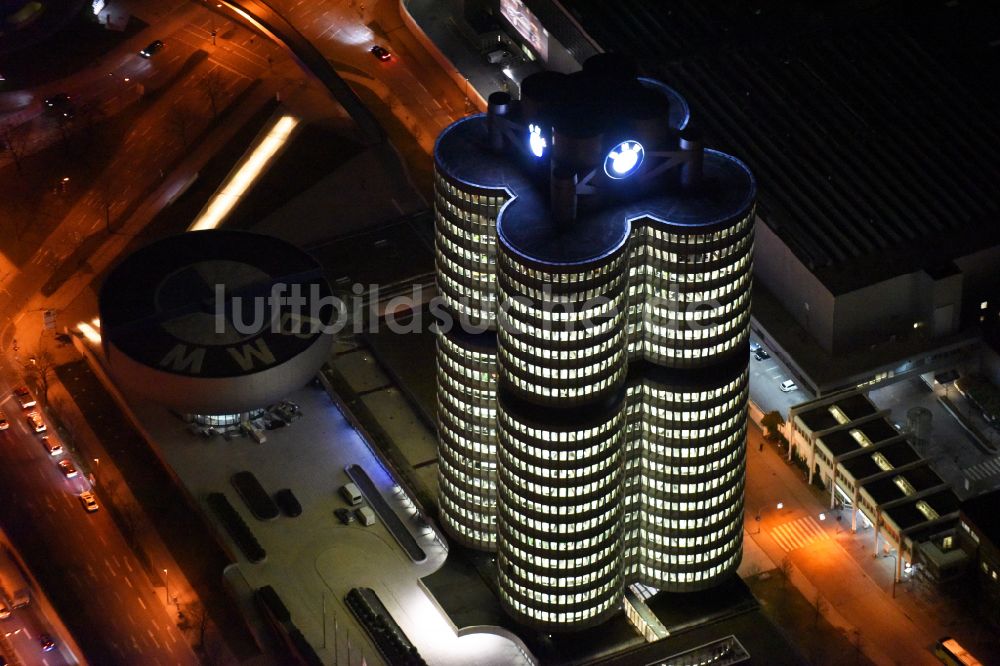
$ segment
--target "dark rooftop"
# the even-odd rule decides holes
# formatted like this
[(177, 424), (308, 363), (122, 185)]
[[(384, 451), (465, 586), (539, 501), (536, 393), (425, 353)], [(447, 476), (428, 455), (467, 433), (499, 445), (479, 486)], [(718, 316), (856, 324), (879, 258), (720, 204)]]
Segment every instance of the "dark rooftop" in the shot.
[(906, 440), (901, 441), (891, 444), (877, 451), (872, 450), (867, 454), (859, 455), (843, 462), (841, 466), (855, 479), (859, 480), (885, 471), (875, 463), (872, 457), (876, 452), (882, 454), (895, 469), (920, 460), (920, 456)]
[(963, 520), (976, 526), (980, 533), (986, 535), (994, 545), (1000, 547), (1000, 489), (993, 491), (962, 502), (961, 509)]
[(809, 410), (798, 413), (799, 417), (812, 432), (817, 432), (841, 425), (830, 411), (831, 407), (836, 406), (841, 410), (850, 422), (872, 415), (878, 411), (864, 395), (859, 393), (855, 393), (838, 398), (835, 402), (821, 405)]
[(893, 476), (880, 479), (864, 485), (864, 490), (880, 505), (906, 497), (906, 495), (895, 480), (901, 477), (910, 483), (914, 490), (918, 493), (943, 483), (942, 479), (928, 466), (924, 465)]
[(959, 510), (960, 502), (951, 490), (946, 489), (917, 500), (903, 504), (885, 511), (886, 515), (894, 521), (900, 528), (904, 530), (928, 521), (928, 517), (916, 508), (917, 501), (922, 501), (929, 505), (939, 516), (943, 517)]
[[(638, 167), (639, 179), (611, 179), (602, 174), (600, 165), (589, 165), (597, 176), (590, 183), (601, 196), (580, 197), (577, 217), (572, 223), (557, 227), (550, 212), (548, 169), (540, 169), (509, 143), (500, 154), (490, 149), (485, 115), (478, 115), (455, 122), (439, 136), (434, 152), (438, 170), (470, 186), (510, 191), (514, 198), (502, 211), (496, 224), (499, 241), (528, 261), (552, 265), (571, 265), (600, 260), (621, 247), (627, 241), (633, 220), (649, 219), (676, 226), (704, 226), (728, 224), (744, 217), (752, 207), (757, 189), (752, 174), (740, 160), (715, 150), (705, 150), (701, 183), (691, 187), (670, 186), (669, 171), (656, 176), (653, 157), (659, 151), (676, 150), (676, 131), (687, 124), (687, 105), (677, 93), (657, 81), (620, 77), (627, 85), (616, 79), (611, 92), (621, 91), (625, 98), (608, 102), (604, 81), (609, 75), (586, 70), (568, 76), (546, 71), (525, 79), (521, 95), (551, 105), (538, 112), (547, 126), (572, 136), (596, 137), (613, 147), (618, 140), (643, 140), (647, 156), (644, 166)], [(634, 119), (648, 116), (662, 123), (663, 134), (654, 134), (647, 124), (634, 129)], [(525, 102), (524, 113), (529, 113), (532, 105)], [(638, 135), (623, 135), (627, 128)], [(643, 173), (652, 179), (643, 182)]]
[(1000, 242), (1000, 188), (996, 188), (1000, 135), (995, 120), (1000, 114), (1000, 83), (995, 26), (1000, 24), (1000, 4), (983, 0), (916, 4), (873, 0), (849, 0), (821, 5), (803, 0), (778, 3), (743, 3), (736, 0), (576, 0), (566, 6), (603, 47), (638, 57), (643, 68), (678, 89), (688, 100), (710, 143), (744, 158), (759, 180), (761, 216), (835, 294), (922, 268), (937, 275), (952, 259)]
[(503, 612), (495, 593), (495, 579), (490, 555), (452, 545), (445, 563), (440, 569), (422, 579), (422, 583), (459, 631), (473, 627), (498, 626), (519, 636), (543, 665), (597, 663), (617, 666), (658, 663), (663, 657), (679, 653), (729, 635), (735, 635), (751, 654), (752, 663), (781, 664), (805, 664), (797, 650), (760, 610), (759, 604), (743, 581), (735, 575), (716, 588), (688, 594), (657, 593), (646, 602), (671, 633), (669, 637), (651, 644), (642, 640), (622, 612), (595, 628), (584, 631), (549, 634), (517, 624)]

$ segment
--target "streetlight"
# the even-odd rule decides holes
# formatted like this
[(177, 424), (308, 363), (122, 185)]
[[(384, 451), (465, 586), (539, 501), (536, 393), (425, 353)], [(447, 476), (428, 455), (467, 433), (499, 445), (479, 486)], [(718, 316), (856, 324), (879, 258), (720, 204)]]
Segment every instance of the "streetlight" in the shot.
[(783, 509), (783, 502), (778, 501), (776, 505), (777, 510), (779, 510)]
[(818, 517), (820, 521), (825, 521), (826, 517), (826, 514), (824, 513), (820, 513)]
[(168, 606), (170, 599), (169, 596), (169, 588), (168, 571), (165, 567), (164, 569), (162, 569), (164, 576), (165, 590), (166, 602)]

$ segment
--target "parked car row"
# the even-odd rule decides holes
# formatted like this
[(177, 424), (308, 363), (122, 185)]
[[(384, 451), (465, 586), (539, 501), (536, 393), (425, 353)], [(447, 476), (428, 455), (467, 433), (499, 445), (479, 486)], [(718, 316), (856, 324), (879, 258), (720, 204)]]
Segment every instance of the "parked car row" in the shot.
[[(54, 457), (62, 456), (65, 452), (61, 443), (47, 434), (47, 427), (39, 411), (33, 410), (25, 414), (25, 419), (30, 429), (41, 436), (39, 440), (49, 456)], [(23, 410), (31, 409), (37, 406), (37, 401), (26, 387), (21, 386), (14, 389), (13, 395)], [(79, 476), (79, 471), (72, 460), (68, 458), (64, 458), (57, 461), (57, 467), (66, 479), (71, 479)], [(95, 494), (89, 490), (83, 492), (78, 496), (85, 510), (89, 513), (97, 511), (99, 507)], [(9, 423), (4, 415), (0, 411), (0, 431), (9, 428)]]
[[(751, 355), (758, 361), (763, 361), (769, 359), (770, 355), (763, 347), (761, 343), (755, 341), (751, 341), (749, 346)], [(789, 379), (783, 381), (779, 384), (779, 388), (781, 391), (786, 393), (794, 391), (798, 389), (798, 387), (794, 380)]]

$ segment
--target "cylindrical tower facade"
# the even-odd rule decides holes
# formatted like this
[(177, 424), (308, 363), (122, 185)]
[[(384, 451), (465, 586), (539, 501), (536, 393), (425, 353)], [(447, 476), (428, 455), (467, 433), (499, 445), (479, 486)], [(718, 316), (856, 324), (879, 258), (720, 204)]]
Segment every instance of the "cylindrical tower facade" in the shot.
[(441, 518), (448, 531), (470, 547), (486, 550), (495, 550), (496, 538), (496, 356), (495, 337), (488, 335), (477, 337), (441, 333), (437, 339), (437, 416), (439, 436), (439, 475)]
[(552, 631), (574, 630), (598, 624), (620, 608), (625, 586), (634, 581), (675, 592), (708, 588), (734, 573), (741, 557), (746, 455), (747, 378), (755, 180), (744, 164), (731, 156), (704, 148), (700, 135), (688, 126), (688, 106), (677, 93), (659, 83), (637, 77), (606, 58), (570, 75), (543, 73), (524, 80), (521, 100), (491, 98), (491, 114), (464, 119), (444, 130), (435, 148), (438, 283), (446, 312), (480, 331), (441, 332), (438, 347), (441, 507), (444, 526), (465, 545), (495, 550), (501, 606), (519, 622)]
[(624, 381), (627, 368), (626, 320), (628, 255), (624, 250), (594, 262), (564, 267), (541, 267), (506, 247), (501, 238), (498, 256), (498, 382), (502, 396), (498, 404), (499, 456), (498, 531), (498, 567), (501, 602), (510, 614), (527, 624), (543, 627), (588, 626), (601, 622), (620, 605), (622, 591), (622, 541), (623, 457)]
[[(634, 237), (633, 260), (644, 267), (641, 280), (631, 286), (629, 314), (630, 356), (634, 364), (653, 369), (630, 384), (629, 393), (632, 438), (634, 482), (630, 485), (628, 547), (635, 555), (629, 571), (646, 584), (669, 591), (689, 591), (708, 587), (738, 568), (742, 550), (743, 500), (745, 481), (747, 375), (754, 209), (750, 206), (730, 217), (713, 223), (680, 225), (645, 219)], [(706, 157), (709, 171), (727, 168), (729, 158), (710, 150)]]
[(439, 479), (442, 523), (451, 536), (466, 546), (485, 550), (496, 550), (496, 340), (494, 331), (496, 322), (496, 282), (495, 278), (496, 222), (498, 212), (508, 198), (504, 189), (475, 186), (451, 173), (447, 166), (437, 163), (435, 173), (435, 242), (438, 291), (451, 322), (442, 322), (437, 339), (437, 419), (439, 438)]

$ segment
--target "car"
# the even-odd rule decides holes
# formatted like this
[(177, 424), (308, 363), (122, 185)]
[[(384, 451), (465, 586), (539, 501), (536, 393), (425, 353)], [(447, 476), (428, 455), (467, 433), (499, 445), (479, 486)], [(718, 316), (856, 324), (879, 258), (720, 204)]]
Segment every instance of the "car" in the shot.
[(52, 456), (56, 456), (63, 453), (63, 448), (60, 443), (53, 441), (47, 435), (43, 435), (41, 438), (42, 443), (48, 453)]
[(355, 521), (355, 516), (351, 510), (343, 507), (341, 507), (334, 510), (335, 516), (339, 519), (341, 523), (347, 525)]
[(13, 390), (14, 395), (22, 409), (27, 409), (36, 406), (36, 401), (26, 387), (22, 386)]
[(46, 633), (39, 634), (39, 641), (42, 651), (49, 652), (55, 649), (56, 645), (54, 641), (50, 635)]
[(340, 488), (340, 492), (343, 498), (352, 506), (359, 506), (363, 501), (363, 497), (357, 485), (352, 482), (348, 482)]
[(0, 414), (0, 430), (5, 430), (9, 428), (9, 423), (6, 418), (2, 411)]
[(139, 55), (145, 58), (151, 58), (156, 53), (164, 48), (164, 43), (159, 39), (153, 41), (143, 49), (139, 51)]
[(12, 612), (7, 600), (7, 596), (5, 591), (0, 587), (0, 619), (6, 619), (10, 617)]
[(376, 518), (374, 511), (369, 507), (366, 506), (355, 509), (354, 513), (358, 521), (365, 526), (370, 526), (375, 524)]
[(87, 512), (96, 512), (99, 508), (96, 497), (92, 491), (84, 491), (79, 496), (81, 502)]
[(43, 432), (47, 430), (47, 427), (42, 420), (40, 415), (36, 410), (27, 414), (26, 419), (29, 426), (36, 432)]
[(379, 45), (375, 45), (370, 49), (370, 53), (380, 61), (386, 61), (390, 60), (392, 56), (390, 52), (385, 48)]
[(779, 387), (782, 392), (790, 392), (798, 389), (796, 383), (792, 380), (786, 380), (781, 383)]
[(78, 475), (78, 471), (70, 460), (66, 459), (59, 461), (58, 466), (66, 478), (73, 478)]
[(276, 492), (274, 497), (275, 501), (281, 509), (284, 514), (290, 517), (295, 517), (301, 515), (302, 511), (302, 506), (295, 496), (291, 489), (285, 488)]
[(752, 353), (762, 349), (762, 345), (758, 342), (752, 341), (751, 340), (749, 344), (750, 348), (750, 352)]
[(75, 108), (69, 95), (65, 93), (59, 93), (44, 100), (45, 106), (55, 114), (60, 115), (66, 118), (72, 118), (75, 113)]
[(770, 358), (769, 353), (763, 349), (758, 349), (753, 355), (756, 360), (760, 361), (765, 360)]

